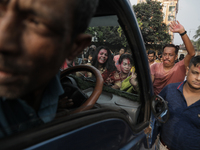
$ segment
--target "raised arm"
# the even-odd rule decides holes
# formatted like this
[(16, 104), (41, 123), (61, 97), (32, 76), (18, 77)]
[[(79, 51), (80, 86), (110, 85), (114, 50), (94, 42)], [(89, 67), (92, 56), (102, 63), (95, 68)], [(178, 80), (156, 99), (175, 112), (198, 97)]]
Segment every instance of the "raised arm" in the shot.
[(189, 38), (183, 26), (177, 21), (172, 21), (170, 24), (170, 31), (174, 33), (179, 33), (185, 45), (187, 52), (188, 52), (184, 59), (185, 67), (187, 68), (189, 65), (189, 63), (191, 59), (195, 54), (195, 50), (192, 44), (192, 43)]

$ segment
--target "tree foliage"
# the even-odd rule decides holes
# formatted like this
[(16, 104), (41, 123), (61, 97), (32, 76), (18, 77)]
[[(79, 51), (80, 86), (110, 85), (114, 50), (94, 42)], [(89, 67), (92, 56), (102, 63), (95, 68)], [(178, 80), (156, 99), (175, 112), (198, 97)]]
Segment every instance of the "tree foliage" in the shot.
[(194, 41), (195, 46), (196, 44), (197, 50), (200, 50), (200, 25), (196, 31), (196, 35), (195, 33), (194, 37), (196, 39), (198, 40)]
[(165, 23), (163, 23), (163, 19), (162, 6), (160, 2), (147, 0), (147, 2), (145, 3), (140, 3), (136, 5), (133, 5), (133, 8), (137, 18), (141, 32), (143, 36), (144, 42), (147, 49), (153, 49), (157, 50), (162, 49), (162, 48), (165, 44), (170, 43), (171, 39), (169, 33), (168, 34), (168, 29)]
[[(149, 49), (153, 49), (157, 50), (162, 49), (163, 46), (171, 41), (170, 35), (168, 33), (167, 26), (163, 22), (162, 6), (160, 2), (153, 1), (147, 0), (147, 3), (141, 3), (135, 6), (134, 4), (133, 8), (137, 17), (138, 24), (141, 30), (145, 44), (146, 48)], [(125, 35), (121, 27), (119, 26), (112, 26), (106, 27), (103, 26), (99, 27), (90, 27), (85, 31), (98, 39), (98, 43), (103, 44), (109, 45), (111, 47), (118, 47), (116, 48), (123, 47), (128, 47), (128, 43), (126, 39)]]
[(105, 43), (111, 47), (115, 47), (117, 46), (119, 51), (119, 47), (127, 47), (128, 45), (128, 43), (125, 36), (123, 31), (121, 27), (119, 26), (102, 26), (100, 27), (89, 27), (86, 31), (86, 33), (88, 33), (92, 35), (92, 36), (97, 38), (99, 44), (100, 43)]

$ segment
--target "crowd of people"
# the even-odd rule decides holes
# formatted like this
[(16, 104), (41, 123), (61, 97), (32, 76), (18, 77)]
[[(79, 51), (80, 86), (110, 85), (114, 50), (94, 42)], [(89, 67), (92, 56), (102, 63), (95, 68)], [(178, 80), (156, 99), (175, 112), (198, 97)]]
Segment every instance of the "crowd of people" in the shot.
[[(168, 44), (164, 46), (162, 53), (162, 57), (158, 56), (160, 63), (155, 63), (154, 60), (151, 60), (151, 53), (148, 53), (149, 62), (153, 85), (154, 90), (154, 94), (159, 95), (165, 99), (168, 103), (169, 112), (170, 114), (169, 118), (167, 122), (161, 125), (160, 133), (154, 145), (153, 149), (158, 150), (167, 150), (171, 149), (175, 150), (184, 149), (194, 149), (196, 150), (200, 148), (200, 144), (199, 119), (200, 117), (198, 111), (200, 107), (200, 67), (200, 56), (195, 56), (195, 51), (193, 46), (183, 26), (177, 21), (173, 21), (170, 25), (170, 30), (175, 33), (179, 33), (185, 45), (188, 54), (184, 57), (184, 55), (180, 55), (178, 60), (178, 54), (179, 46), (172, 44)], [(155, 57), (155, 52), (153, 56)]]
[[(100, 46), (96, 48), (96, 46), (95, 45), (91, 45), (88, 49), (85, 55), (82, 60), (82, 64), (89, 65), (91, 65), (97, 68), (101, 74), (103, 78), (105, 84), (113, 88), (113, 89), (117, 89), (128, 92), (133, 93), (137, 93), (138, 88), (135, 70), (133, 64), (133, 60), (131, 54), (126, 52), (125, 48), (121, 48), (118, 52), (120, 53), (114, 56), (113, 53), (108, 47), (104, 46)], [(77, 72), (77, 76), (81, 76), (83, 75), (87, 77), (92, 77), (92, 73), (83, 71), (78, 73)]]
[[(179, 33), (185, 45), (187, 52), (185, 57), (182, 53), (178, 59), (179, 46), (172, 44), (167, 44), (163, 47), (162, 51), (158, 52), (157, 57), (155, 51), (149, 50), (147, 53), (153, 86), (155, 95), (159, 95), (165, 99), (170, 104), (168, 104), (170, 115), (170, 117), (166, 124), (162, 124), (160, 134), (158, 137), (154, 146), (155, 149), (165, 149), (163, 150), (172, 149), (198, 149), (200, 146), (198, 141), (200, 141), (199, 122), (200, 115), (198, 114), (198, 110), (200, 106), (200, 66), (200, 56), (195, 56), (195, 51), (193, 46), (183, 26), (177, 21), (173, 21), (170, 25), (170, 30), (175, 33)], [(97, 68), (101, 73), (105, 83), (115, 89), (119, 89), (125, 91), (133, 93), (138, 91), (137, 75), (134, 68), (131, 54), (126, 54), (126, 50), (122, 47), (119, 51), (120, 54), (113, 56), (108, 47), (103, 46), (99, 46), (96, 50), (92, 50), (92, 58), (88, 58), (88, 62), (93, 66)], [(188, 147), (182, 142), (189, 138), (192, 139), (187, 141)], [(194, 115), (197, 117), (190, 117), (190, 115)], [(92, 74), (88, 74), (89, 78)], [(182, 131), (187, 130), (187, 133)]]

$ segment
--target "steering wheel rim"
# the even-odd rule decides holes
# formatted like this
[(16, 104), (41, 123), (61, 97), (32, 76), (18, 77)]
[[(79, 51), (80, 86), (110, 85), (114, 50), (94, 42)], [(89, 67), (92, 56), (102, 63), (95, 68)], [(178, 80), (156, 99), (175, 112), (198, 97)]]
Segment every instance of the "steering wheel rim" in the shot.
[(98, 99), (102, 92), (103, 86), (103, 82), (104, 84), (102, 76), (99, 71), (99, 70), (92, 66), (86, 65), (77, 65), (79, 66), (75, 66), (68, 68), (65, 70), (61, 72), (61, 76), (60, 78), (62, 79), (67, 75), (74, 72), (81, 71), (89, 71), (93, 73), (95, 75), (96, 79), (96, 83), (94, 89), (92, 93), (86, 102), (85, 102), (79, 107), (73, 111), (72, 110), (71, 114), (76, 113), (87, 110), (91, 109), (94, 105)]

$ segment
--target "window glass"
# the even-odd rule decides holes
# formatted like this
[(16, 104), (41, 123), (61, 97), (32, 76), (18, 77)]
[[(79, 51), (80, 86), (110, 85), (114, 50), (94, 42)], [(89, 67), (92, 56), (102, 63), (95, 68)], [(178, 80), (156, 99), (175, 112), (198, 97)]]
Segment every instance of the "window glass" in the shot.
[[(102, 76), (104, 81), (103, 91), (97, 102), (99, 104), (113, 104), (121, 107), (122, 108), (126, 107), (126, 111), (130, 112), (131, 117), (133, 120), (134, 124), (136, 124), (138, 115), (140, 110), (139, 92), (139, 88), (137, 80), (137, 71), (135, 68), (136, 62), (133, 60), (132, 53), (122, 28), (117, 21), (119, 19), (115, 16), (109, 16), (105, 17), (97, 17), (91, 21), (90, 27), (85, 32), (92, 35), (91, 45), (85, 49), (82, 55), (83, 60), (81, 64), (93, 66), (98, 69)], [(89, 97), (93, 91), (93, 89), (95, 82), (95, 76), (91, 73), (87, 71), (78, 71), (73, 77), (76, 81), (80, 89)], [(78, 57), (75, 61), (75, 64), (78, 64)], [(135, 107), (134, 111), (132, 108)]]
[(169, 10), (170, 12), (173, 11), (171, 12), (175, 11), (175, 6), (169, 6)]
[(174, 16), (169, 15), (168, 17), (168, 21), (173, 21), (174, 17)]

